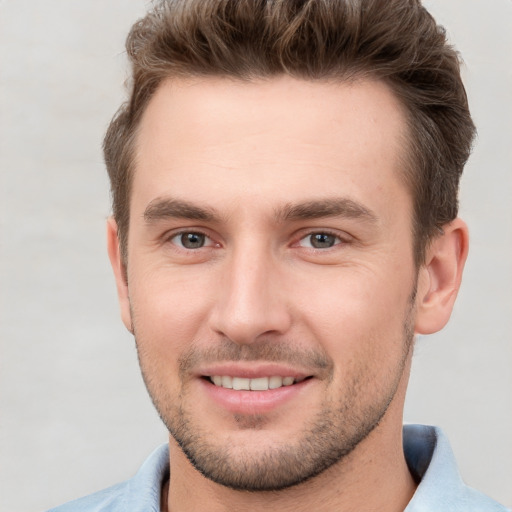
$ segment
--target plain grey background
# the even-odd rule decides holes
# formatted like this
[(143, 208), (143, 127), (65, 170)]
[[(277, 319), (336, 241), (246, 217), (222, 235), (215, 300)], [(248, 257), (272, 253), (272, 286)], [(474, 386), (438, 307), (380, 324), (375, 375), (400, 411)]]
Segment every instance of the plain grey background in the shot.
[[(119, 320), (115, 289), (105, 251), (105, 220), (109, 213), (108, 185), (100, 149), (102, 136), (112, 115), (124, 96), (123, 83), (127, 74), (123, 42), (130, 25), (146, 11), (144, 0), (54, 0), (38, 1), (0, 0), (0, 512), (36, 512), (130, 477), (151, 450), (166, 439), (166, 433), (148, 399), (139, 374), (133, 340)], [(512, 506), (512, 412), (511, 407), (512, 319), (512, 2), (508, 0), (429, 0), (427, 4), (466, 60), (465, 77), (479, 138), (462, 183), (461, 215), (469, 222), (472, 244), (461, 294), (449, 327), (439, 334), (418, 340), (405, 416), (406, 421), (441, 425), (450, 437), (465, 481), (504, 503)]]

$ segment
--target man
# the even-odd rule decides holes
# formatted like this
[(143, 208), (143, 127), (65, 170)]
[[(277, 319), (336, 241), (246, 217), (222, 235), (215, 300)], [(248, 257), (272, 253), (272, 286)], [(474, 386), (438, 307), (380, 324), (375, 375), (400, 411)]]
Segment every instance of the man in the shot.
[(415, 335), (437, 332), (447, 323), (457, 294), (468, 249), (467, 227), (457, 216), (457, 183), (469, 154), (474, 132), (456, 54), (447, 44), (443, 32), (416, 0), (280, 0), (188, 0), (163, 2), (134, 26), (126, 44), (134, 72), (131, 96), (112, 121), (103, 145), (113, 193), (113, 215), (108, 224), (108, 249), (117, 284), (123, 322), (135, 336), (142, 373), (153, 402), (170, 433), (169, 444), (153, 453), (135, 477), (123, 484), (72, 503), (58, 510), (284, 510), (465, 510), (505, 510), (501, 506), (460, 482), (446, 437), (437, 428), (402, 425), (402, 415)]

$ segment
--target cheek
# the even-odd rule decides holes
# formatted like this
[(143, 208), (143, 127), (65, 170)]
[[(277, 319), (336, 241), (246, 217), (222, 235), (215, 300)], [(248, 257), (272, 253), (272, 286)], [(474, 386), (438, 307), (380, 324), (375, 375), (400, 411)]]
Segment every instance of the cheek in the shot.
[(201, 331), (205, 328), (207, 315), (212, 301), (211, 295), (206, 292), (212, 288), (212, 284), (203, 276), (184, 271), (178, 272), (146, 271), (130, 282), (130, 299), (133, 316), (133, 321), (139, 341), (149, 348), (158, 356), (178, 354), (189, 347), (191, 342), (201, 337)]
[(300, 302), (301, 315), (305, 323), (335, 360), (344, 361), (358, 354), (365, 359), (381, 360), (396, 357), (402, 353), (404, 340), (404, 323), (409, 307), (412, 288), (412, 278), (405, 276), (403, 271), (395, 276), (373, 272), (367, 269), (355, 271), (348, 269), (336, 269), (326, 281), (316, 280), (314, 286), (309, 286), (305, 293), (300, 294), (306, 298)]

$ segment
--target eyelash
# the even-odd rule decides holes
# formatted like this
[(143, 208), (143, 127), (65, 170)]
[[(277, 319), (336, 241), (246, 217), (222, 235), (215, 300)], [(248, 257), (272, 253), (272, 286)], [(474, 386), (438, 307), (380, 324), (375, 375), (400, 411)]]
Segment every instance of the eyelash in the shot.
[[(342, 238), (339, 234), (329, 230), (320, 230), (316, 231), (310, 231), (304, 234), (291, 246), (297, 246), (308, 250), (317, 251), (324, 251), (335, 248), (334, 247), (348, 243), (346, 239)], [(194, 251), (200, 249), (220, 246), (220, 244), (214, 242), (212, 238), (206, 233), (200, 230), (197, 230), (184, 230), (170, 234), (165, 240), (176, 246), (179, 250), (190, 251)], [(318, 236), (333, 237), (334, 241), (332, 246), (324, 247), (314, 247), (313, 244), (307, 245), (301, 245), (303, 241), (311, 240), (315, 235)], [(206, 243), (197, 247), (185, 247), (183, 243), (183, 237), (186, 235), (193, 235), (203, 237)], [(180, 242), (174, 240), (181, 236)]]
[[(191, 251), (204, 248), (208, 248), (216, 245), (218, 246), (221, 244), (216, 244), (209, 235), (202, 231), (193, 229), (195, 230), (185, 230), (173, 233), (168, 236), (166, 240), (179, 248), (180, 250)], [(183, 240), (180, 244), (174, 241), (176, 238), (185, 236), (186, 235), (195, 235), (201, 237), (203, 237), (210, 242), (206, 245), (201, 245), (200, 247), (192, 248), (183, 246)]]
[[(348, 241), (342, 237), (339, 233), (328, 230), (317, 230), (313, 231), (310, 231), (300, 238), (295, 244), (306, 249), (316, 251), (326, 251), (330, 249), (333, 249), (337, 246), (342, 245), (348, 243)], [(335, 239), (333, 245), (329, 247), (315, 247), (311, 245), (307, 246), (302, 245), (301, 242), (312, 239), (311, 238), (316, 235), (321, 235), (329, 237), (333, 237)]]

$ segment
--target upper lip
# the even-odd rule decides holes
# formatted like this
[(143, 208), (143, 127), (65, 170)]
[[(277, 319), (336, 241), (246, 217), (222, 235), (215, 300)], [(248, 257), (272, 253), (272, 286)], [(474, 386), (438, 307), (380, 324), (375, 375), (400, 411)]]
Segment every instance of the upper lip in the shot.
[(276, 363), (270, 363), (251, 361), (252, 362), (221, 363), (209, 365), (199, 369), (197, 375), (201, 377), (210, 376), (227, 376), (252, 379), (255, 378), (279, 376), (284, 377), (292, 377), (296, 379), (303, 379), (312, 375), (306, 371), (302, 370), (285, 365)]

